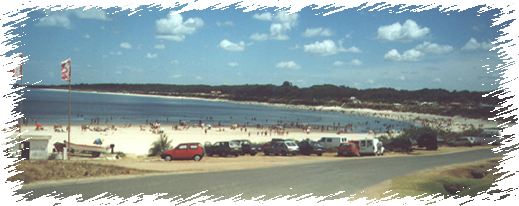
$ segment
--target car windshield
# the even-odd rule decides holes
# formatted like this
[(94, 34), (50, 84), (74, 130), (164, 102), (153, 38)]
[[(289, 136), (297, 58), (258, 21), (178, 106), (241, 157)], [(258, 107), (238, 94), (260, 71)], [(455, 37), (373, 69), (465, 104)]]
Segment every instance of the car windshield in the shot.
[(289, 146), (298, 146), (293, 142), (286, 142), (286, 145)]
[(239, 147), (239, 143), (235, 142), (229, 142), (229, 146), (234, 147)]
[(341, 147), (345, 148), (349, 148), (352, 146), (349, 144), (342, 144)]

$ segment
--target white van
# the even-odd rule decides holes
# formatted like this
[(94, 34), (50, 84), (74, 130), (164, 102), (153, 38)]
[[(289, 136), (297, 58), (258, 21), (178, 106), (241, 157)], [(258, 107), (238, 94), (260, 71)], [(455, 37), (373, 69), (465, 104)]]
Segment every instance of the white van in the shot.
[(501, 140), (502, 135), (501, 130), (497, 129), (486, 129), (477, 137), (479, 145), (480, 144), (488, 144), (492, 143), (494, 145), (499, 145)]
[[(359, 154), (364, 155), (375, 155), (377, 154), (379, 142), (382, 143), (378, 140), (380, 139), (363, 139), (359, 140)], [(383, 156), (385, 150), (383, 146), (381, 146), (381, 153)]]
[(317, 142), (320, 144), (325, 148), (334, 148), (339, 147), (340, 144), (348, 142), (347, 137), (323, 137)]

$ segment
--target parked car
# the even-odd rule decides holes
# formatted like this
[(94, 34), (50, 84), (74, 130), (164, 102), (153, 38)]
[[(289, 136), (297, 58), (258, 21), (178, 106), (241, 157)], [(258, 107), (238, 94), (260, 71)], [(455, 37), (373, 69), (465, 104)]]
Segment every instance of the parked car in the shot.
[(299, 142), (298, 146), (301, 154), (306, 155), (316, 154), (321, 157), (324, 151), (324, 147), (320, 144), (317, 142), (309, 140), (304, 140), (300, 142)]
[(388, 143), (384, 144), (384, 147), (390, 151), (400, 150), (403, 152), (410, 152), (418, 148), (418, 143), (416, 140), (409, 138), (393, 138), (395, 139), (391, 139)]
[(415, 140), (418, 142), (418, 147), (425, 147), (427, 151), (428, 150), (437, 150), (438, 146), (438, 136), (434, 134), (423, 134)]
[(318, 141), (325, 149), (336, 148), (342, 143), (344, 143), (348, 142), (347, 137), (323, 137)]
[(192, 159), (196, 161), (199, 161), (203, 158), (204, 154), (204, 150), (202, 146), (198, 143), (182, 143), (177, 146), (174, 149), (165, 151), (161, 153), (160, 157), (166, 161), (170, 161), (174, 159)]
[(259, 151), (257, 150), (259, 149), (257, 145), (252, 145), (250, 141), (246, 139), (241, 139), (243, 140), (231, 140), (232, 142), (236, 142), (239, 144), (240, 144), (242, 151), (241, 155), (248, 154), (252, 156), (256, 155)]
[(204, 146), (207, 156), (212, 156), (216, 154), (222, 157), (225, 157), (230, 154), (236, 156), (236, 157), (240, 155), (242, 153), (242, 149), (239, 143), (238, 142), (228, 141), (222, 141), (218, 142), (215, 142), (212, 146), (210, 142), (206, 142)]
[(487, 144), (498, 145), (501, 143), (501, 139), (502, 135), (501, 130), (497, 129), (485, 129), (484, 131), (479, 134), (477, 138), (481, 144)]
[(296, 155), (299, 153), (299, 148), (297, 144), (293, 141), (276, 141), (272, 146), (268, 147), (263, 150), (264, 154), (268, 156), (268, 155), (272, 154), (277, 155), (282, 154), (280, 155), (286, 156), (287, 154)]
[(380, 148), (380, 155), (383, 155), (385, 150), (385, 148), (381, 145), (381, 141), (378, 139), (362, 139), (360, 140), (359, 141), (359, 154), (362, 155), (377, 155), (377, 153), (379, 150)]
[(359, 151), (359, 145), (358, 147), (359, 141), (351, 141), (346, 143), (341, 143), (337, 149), (338, 149), (338, 156), (351, 156), (355, 155), (356, 156), (360, 156)]
[(444, 145), (444, 137), (439, 135), (437, 135), (437, 146), (439, 147)]
[(476, 138), (474, 137), (459, 137), (454, 140), (448, 143), (449, 146), (455, 146), (453, 147), (460, 146), (472, 146), (476, 144)]
[(272, 138), (272, 140), (266, 143), (261, 146), (260, 151), (264, 151), (264, 149), (272, 146), (275, 142), (284, 141), (292, 141), (288, 139), (274, 138)]

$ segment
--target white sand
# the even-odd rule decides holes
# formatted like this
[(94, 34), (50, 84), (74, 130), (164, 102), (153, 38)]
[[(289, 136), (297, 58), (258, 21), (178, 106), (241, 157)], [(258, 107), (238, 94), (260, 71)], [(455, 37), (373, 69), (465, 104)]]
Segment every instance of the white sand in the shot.
[[(229, 126), (214, 127), (205, 133), (206, 128), (194, 127), (178, 130), (174, 130), (171, 125), (161, 125), (168, 138), (173, 140), (172, 145), (174, 146), (180, 143), (187, 142), (198, 142), (203, 144), (207, 141), (212, 142), (237, 139), (248, 139), (254, 143), (266, 142), (274, 138), (283, 138), (299, 140), (309, 138), (313, 140), (317, 140), (324, 136), (338, 136), (334, 130), (321, 132), (321, 130), (313, 130), (308, 134), (300, 129), (293, 128), (285, 130), (284, 135), (279, 135), (274, 131), (270, 132), (268, 128), (262, 129), (257, 129), (254, 127), (248, 127), (246, 132), (239, 128), (235, 130), (231, 130)], [(479, 128), (488, 128), (497, 127), (498, 123), (494, 121), (475, 119), (468, 119), (460, 117), (446, 117), (426, 114), (408, 113), (389, 111), (382, 111), (367, 109), (353, 109), (337, 107), (315, 106), (301, 106), (281, 104), (275, 104), (252, 102), (235, 102), (227, 100), (218, 99), (212, 100), (202, 99), (200, 100), (226, 102), (244, 104), (267, 105), (297, 109), (336, 112), (348, 114), (377, 117), (390, 119), (410, 121), (435, 128), (456, 131), (460, 131), (468, 129), (472, 126)], [(149, 125), (141, 125), (145, 128), (145, 132), (140, 130), (140, 125), (134, 125), (130, 127), (126, 127), (123, 125), (116, 125), (116, 130), (111, 130), (112, 125), (90, 125), (90, 128), (100, 127), (110, 129), (105, 132), (85, 131), (81, 131), (81, 125), (72, 125), (70, 138), (70, 142), (78, 144), (87, 144), (92, 145), (95, 138), (100, 138), (104, 139), (103, 146), (108, 146), (115, 143), (114, 151), (121, 151), (127, 154), (146, 155), (153, 142), (159, 139), (160, 135), (151, 133)], [(54, 132), (53, 125), (43, 125), (45, 130), (35, 130), (35, 125), (22, 125), (23, 136), (44, 135), (48, 135), (52, 136), (50, 140), (49, 151), (52, 151), (54, 142), (62, 142), (68, 139), (68, 132)], [(374, 138), (373, 134), (357, 134), (340, 134), (351, 140), (366, 138)], [(169, 97), (163, 98), (195, 99), (200, 98)], [(257, 133), (268, 131), (268, 135), (262, 135)], [(119, 94), (122, 95), (135, 95), (133, 94)], [(63, 124), (63, 129), (67, 126)], [(287, 136), (286, 131), (289, 132)]]

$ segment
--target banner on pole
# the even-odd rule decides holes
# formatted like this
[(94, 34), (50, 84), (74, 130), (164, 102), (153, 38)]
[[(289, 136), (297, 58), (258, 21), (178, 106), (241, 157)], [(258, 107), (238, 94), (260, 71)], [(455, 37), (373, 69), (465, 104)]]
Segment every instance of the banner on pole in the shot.
[(71, 61), (70, 59), (66, 59), (68, 60), (62, 62), (61, 67), (62, 80), (70, 82), (71, 72)]

